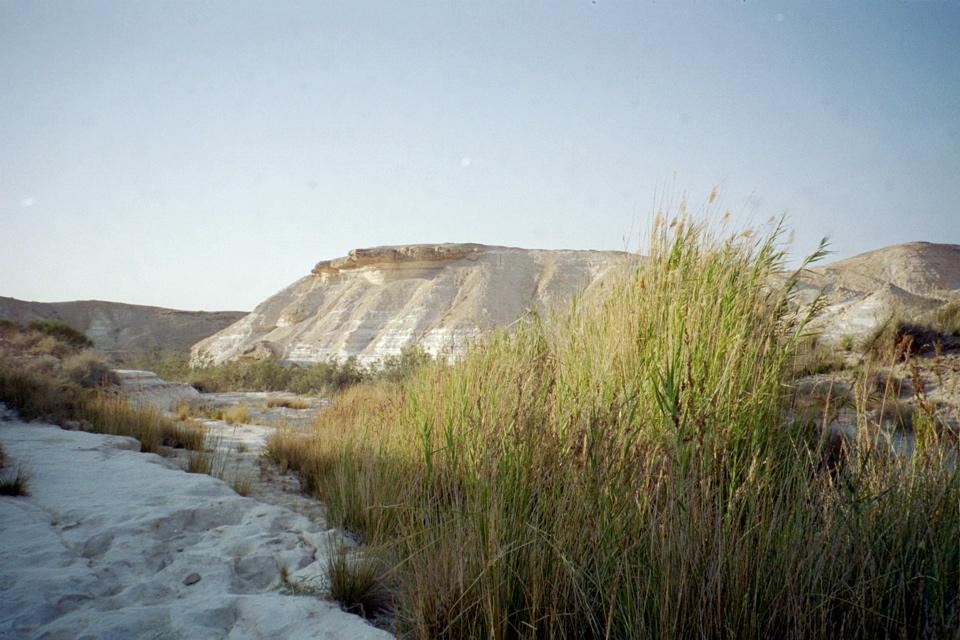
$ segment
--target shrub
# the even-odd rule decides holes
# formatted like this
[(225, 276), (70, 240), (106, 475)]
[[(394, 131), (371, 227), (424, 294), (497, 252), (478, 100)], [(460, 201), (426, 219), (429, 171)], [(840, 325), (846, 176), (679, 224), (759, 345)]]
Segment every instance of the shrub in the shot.
[(915, 355), (934, 350), (937, 344), (942, 342), (943, 335), (929, 324), (913, 321), (909, 321), (896, 314), (880, 325), (866, 338), (863, 348), (864, 354), (879, 362), (890, 364), (906, 361)]
[(95, 345), (84, 333), (76, 329), (64, 321), (52, 319), (32, 319), (27, 324), (27, 328), (33, 331), (51, 336), (78, 349), (91, 348)]
[(66, 375), (81, 386), (87, 388), (115, 385), (120, 382), (104, 355), (86, 350), (79, 353), (68, 356), (62, 363), (63, 370)]

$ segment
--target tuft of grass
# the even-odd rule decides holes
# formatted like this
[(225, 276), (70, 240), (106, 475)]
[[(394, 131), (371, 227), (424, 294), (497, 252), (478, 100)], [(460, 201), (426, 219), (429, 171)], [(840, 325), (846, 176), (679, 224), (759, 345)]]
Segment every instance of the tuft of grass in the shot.
[(29, 495), (29, 488), (32, 475), (21, 462), (12, 468), (0, 468), (0, 495), (13, 496), (25, 496)]
[(81, 418), (89, 423), (91, 432), (131, 436), (140, 441), (144, 452), (159, 452), (161, 447), (185, 448), (195, 450), (203, 446), (204, 431), (202, 426), (194, 422), (181, 422), (173, 419), (157, 408), (150, 406), (132, 406), (123, 397), (106, 393), (98, 393), (85, 403), (80, 412)]
[(327, 575), (331, 599), (339, 603), (343, 610), (370, 619), (391, 611), (391, 594), (384, 585), (385, 571), (382, 563), (375, 555), (347, 549), (346, 545), (342, 542), (332, 543), (327, 553)]
[(960, 335), (960, 300), (954, 300), (944, 304), (933, 312), (932, 317), (932, 324), (937, 331), (943, 334), (956, 337)]
[(237, 457), (232, 465), (229, 451), (224, 447), (222, 437), (218, 434), (208, 434), (202, 446), (190, 452), (184, 469), (189, 473), (201, 473), (213, 476), (229, 484), (234, 491), (243, 497), (249, 495), (253, 484), (253, 479), (241, 469), (241, 459)]
[(853, 335), (848, 333), (841, 336), (839, 344), (841, 348), (845, 351), (849, 352), (853, 350), (855, 342)]
[(220, 419), (224, 420), (229, 424), (249, 423), (251, 420), (251, 416), (248, 404), (242, 401), (229, 407), (224, 410)]

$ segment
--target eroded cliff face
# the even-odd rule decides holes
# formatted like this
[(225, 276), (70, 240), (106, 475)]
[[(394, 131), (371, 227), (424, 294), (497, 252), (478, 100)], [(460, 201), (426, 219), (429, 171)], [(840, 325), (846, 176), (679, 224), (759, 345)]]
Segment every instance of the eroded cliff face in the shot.
[[(396, 354), (409, 345), (419, 345), (433, 355), (456, 357), (479, 332), (515, 322), (527, 309), (542, 310), (570, 299), (577, 292), (589, 293), (638, 259), (623, 252), (531, 250), (470, 244), (442, 244), (357, 249), (345, 257), (318, 263), (311, 273), (270, 298), (239, 321), (193, 347), (194, 362), (273, 358), (282, 361), (308, 363), (355, 356), (365, 364)], [(821, 296), (821, 311), (809, 327), (826, 343), (837, 343), (849, 336), (859, 341), (896, 314), (906, 318), (923, 318), (944, 305), (960, 301), (960, 246), (915, 242), (880, 249), (847, 259), (813, 267), (800, 278), (800, 303), (808, 303)]]
[(858, 342), (896, 315), (906, 319), (922, 319), (942, 306), (960, 301), (960, 245), (919, 242), (911, 242), (883, 248), (813, 268), (801, 281), (805, 300), (812, 300), (817, 293), (823, 292), (823, 308), (810, 326), (826, 344), (837, 343), (848, 336)]
[(383, 247), (353, 250), (348, 256), (318, 263), (312, 272), (260, 304), (251, 314), (193, 347), (194, 361), (207, 360), (216, 363), (236, 358), (247, 359), (275, 358), (286, 362), (311, 363), (355, 356), (363, 363), (371, 363), (401, 352), (404, 347), (417, 344), (433, 355), (455, 357), (482, 331), (512, 323), (528, 309), (542, 311), (594, 286), (631, 262), (630, 254), (608, 251), (531, 250), (473, 244), (444, 244)]

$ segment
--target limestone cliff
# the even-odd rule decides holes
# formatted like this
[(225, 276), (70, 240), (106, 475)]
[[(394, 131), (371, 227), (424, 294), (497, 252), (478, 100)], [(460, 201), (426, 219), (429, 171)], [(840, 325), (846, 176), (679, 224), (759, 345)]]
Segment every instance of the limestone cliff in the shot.
[(312, 272), (260, 304), (251, 314), (193, 347), (194, 361), (205, 358), (217, 363), (236, 358), (246, 359), (275, 358), (288, 362), (309, 363), (354, 356), (366, 364), (398, 353), (407, 345), (419, 345), (431, 354), (455, 356), (481, 331), (515, 322), (527, 309), (542, 310), (594, 285), (628, 263), (631, 255), (613, 251), (531, 250), (474, 244), (443, 244), (384, 247), (354, 250), (346, 257), (319, 262)]

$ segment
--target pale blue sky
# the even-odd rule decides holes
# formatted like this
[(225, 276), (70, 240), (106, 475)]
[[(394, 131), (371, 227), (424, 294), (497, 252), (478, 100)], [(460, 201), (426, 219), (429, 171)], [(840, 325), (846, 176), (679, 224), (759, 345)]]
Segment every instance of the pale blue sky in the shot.
[(759, 221), (785, 213), (795, 233), (794, 254), (811, 252), (820, 236), (830, 235), (837, 258), (910, 240), (960, 242), (960, 2), (583, 1), (443, 2), (39, 2), (0, 0), (0, 295), (43, 301), (98, 299), (190, 309), (250, 309), (324, 260), (346, 254), (351, 248), (400, 243), (471, 242), (538, 248), (637, 249), (659, 192), (688, 192), (691, 203), (702, 203), (716, 184), (727, 208)]

